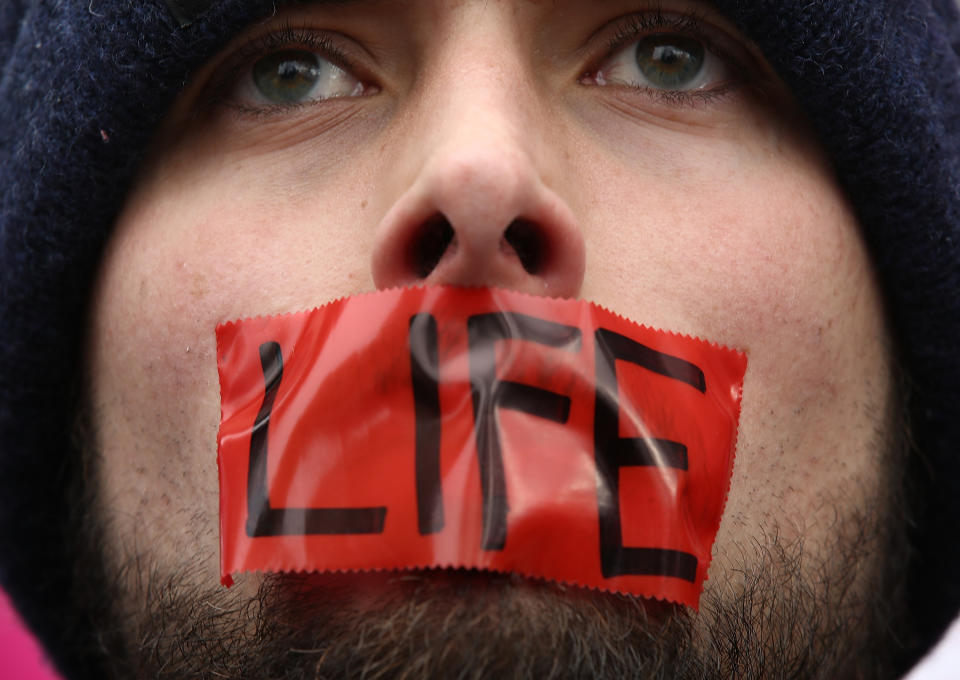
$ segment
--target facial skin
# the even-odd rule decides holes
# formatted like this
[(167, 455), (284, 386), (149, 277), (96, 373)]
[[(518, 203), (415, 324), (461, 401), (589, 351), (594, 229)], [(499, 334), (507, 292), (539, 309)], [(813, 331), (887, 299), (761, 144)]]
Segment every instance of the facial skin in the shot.
[[(120, 666), (147, 676), (163, 664), (171, 677), (188, 677), (192, 652), (198, 669), (256, 677), (284, 666), (293, 677), (445, 675), (462, 663), (465, 677), (601, 675), (785, 677), (789, 669), (840, 677), (853, 665), (872, 677), (878, 608), (885, 604), (889, 533), (895, 402), (883, 309), (854, 217), (811, 133), (762, 59), (719, 14), (701, 2), (427, 0), (290, 7), (249, 31), (199, 73), (170, 114), (148, 164), (117, 223), (93, 302), (88, 364), (99, 529), (106, 544), (105, 565), (118, 589), (114, 612), (131, 654)], [(342, 296), (413, 283), (486, 285), (592, 300), (633, 320), (738, 348), (748, 355), (735, 470), (700, 613), (502, 577), (439, 573), (280, 579), (247, 573), (228, 593), (219, 586), (216, 437), (220, 414), (214, 327), (225, 320), (307, 309)], [(289, 47), (328, 57), (322, 38), (347, 57), (350, 67), (327, 90), (334, 98), (289, 106), (259, 100), (249, 68), (264, 56)], [(709, 66), (701, 89), (680, 94), (639, 84), (633, 51), (638, 41), (659, 33), (708, 42)], [(532, 224), (542, 261), (529, 272), (503, 233), (518, 218)], [(434, 268), (424, 224), (441, 213), (455, 234)], [(280, 639), (280, 657), (261, 667), (240, 653), (264, 654), (271, 629)], [(299, 589), (311, 591), (307, 604), (281, 607)], [(283, 651), (287, 640), (313, 649), (317, 653)]]

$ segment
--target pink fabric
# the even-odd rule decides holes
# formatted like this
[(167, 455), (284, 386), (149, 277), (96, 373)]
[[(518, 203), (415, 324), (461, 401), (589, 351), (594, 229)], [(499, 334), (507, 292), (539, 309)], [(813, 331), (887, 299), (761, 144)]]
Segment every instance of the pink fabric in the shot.
[(59, 676), (54, 671), (49, 663), (45, 660), (43, 652), (34, 638), (23, 626), (18, 615), (12, 607), (5, 593), (0, 590), (0, 661), (0, 677), (22, 680), (59, 680)]

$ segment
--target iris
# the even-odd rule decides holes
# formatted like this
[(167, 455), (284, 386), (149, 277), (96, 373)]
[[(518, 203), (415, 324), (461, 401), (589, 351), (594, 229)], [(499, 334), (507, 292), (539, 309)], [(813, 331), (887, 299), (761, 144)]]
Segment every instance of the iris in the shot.
[(698, 40), (680, 35), (660, 34), (646, 37), (639, 41), (636, 50), (636, 60), (638, 66), (650, 85), (657, 88), (678, 90), (691, 89), (704, 66), (706, 56), (704, 46)]
[(292, 104), (304, 101), (317, 85), (322, 73), (321, 61), (314, 53), (302, 50), (286, 50), (272, 53), (255, 62), (252, 71), (253, 80), (257, 90), (266, 100), (278, 104)]

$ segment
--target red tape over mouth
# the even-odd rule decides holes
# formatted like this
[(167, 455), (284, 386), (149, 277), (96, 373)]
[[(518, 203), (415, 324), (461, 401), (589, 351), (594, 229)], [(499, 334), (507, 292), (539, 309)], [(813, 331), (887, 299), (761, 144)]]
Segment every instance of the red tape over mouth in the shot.
[(746, 358), (742, 353), (689, 337), (647, 328), (587, 302), (535, 297), (505, 290), (430, 287), (392, 290), (343, 299), (311, 311), (225, 323), (216, 327), (222, 410), (219, 438), (222, 581), (241, 571), (322, 571), (459, 567), (509, 572), (581, 586), (668, 600), (697, 608), (732, 472)]

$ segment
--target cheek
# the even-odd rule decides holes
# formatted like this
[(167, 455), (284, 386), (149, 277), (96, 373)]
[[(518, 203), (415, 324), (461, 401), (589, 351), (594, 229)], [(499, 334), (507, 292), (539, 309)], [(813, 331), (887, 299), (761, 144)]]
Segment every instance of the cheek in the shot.
[[(365, 251), (363, 195), (332, 183), (328, 192), (292, 192), (283, 189), (287, 176), (265, 184), (241, 171), (219, 175), (197, 168), (174, 183), (148, 179), (121, 216), (104, 262), (94, 302), (90, 341), (93, 406), (102, 450), (105, 506), (115, 508), (116, 544), (132, 550), (131, 539), (171, 557), (196, 553), (197, 545), (216, 547), (217, 503), (216, 437), (219, 420), (219, 383), (216, 366), (215, 325), (226, 320), (309, 308), (371, 286)], [(215, 554), (206, 568), (216, 575)], [(311, 208), (314, 204), (327, 206), (323, 215)]]
[(758, 136), (741, 143), (728, 139), (704, 139), (699, 143), (669, 143), (670, 133), (641, 140), (645, 153), (618, 167), (595, 158), (588, 173), (600, 179), (587, 188), (591, 200), (581, 211), (592, 216), (587, 288), (584, 295), (646, 324), (696, 336), (743, 350), (748, 356), (736, 467), (718, 547), (776, 527), (787, 537), (803, 535), (814, 545), (823, 540), (836, 504), (858, 503), (863, 491), (879, 484), (879, 422), (888, 416), (889, 376), (882, 306), (855, 219), (827, 169), (801, 142)]
[(756, 141), (746, 148), (729, 139), (692, 141), (663, 133), (658, 140), (644, 140), (642, 157), (629, 159), (629, 164), (616, 165), (595, 154), (581, 174), (588, 185), (580, 212), (588, 216), (590, 255), (586, 296), (603, 297), (603, 304), (624, 305), (624, 295), (632, 308), (642, 312), (642, 320), (687, 333), (711, 333), (711, 339), (751, 350), (755, 341), (826, 324), (858, 299), (860, 290), (872, 284), (856, 221), (826, 170), (816, 159), (792, 149), (778, 151)]

